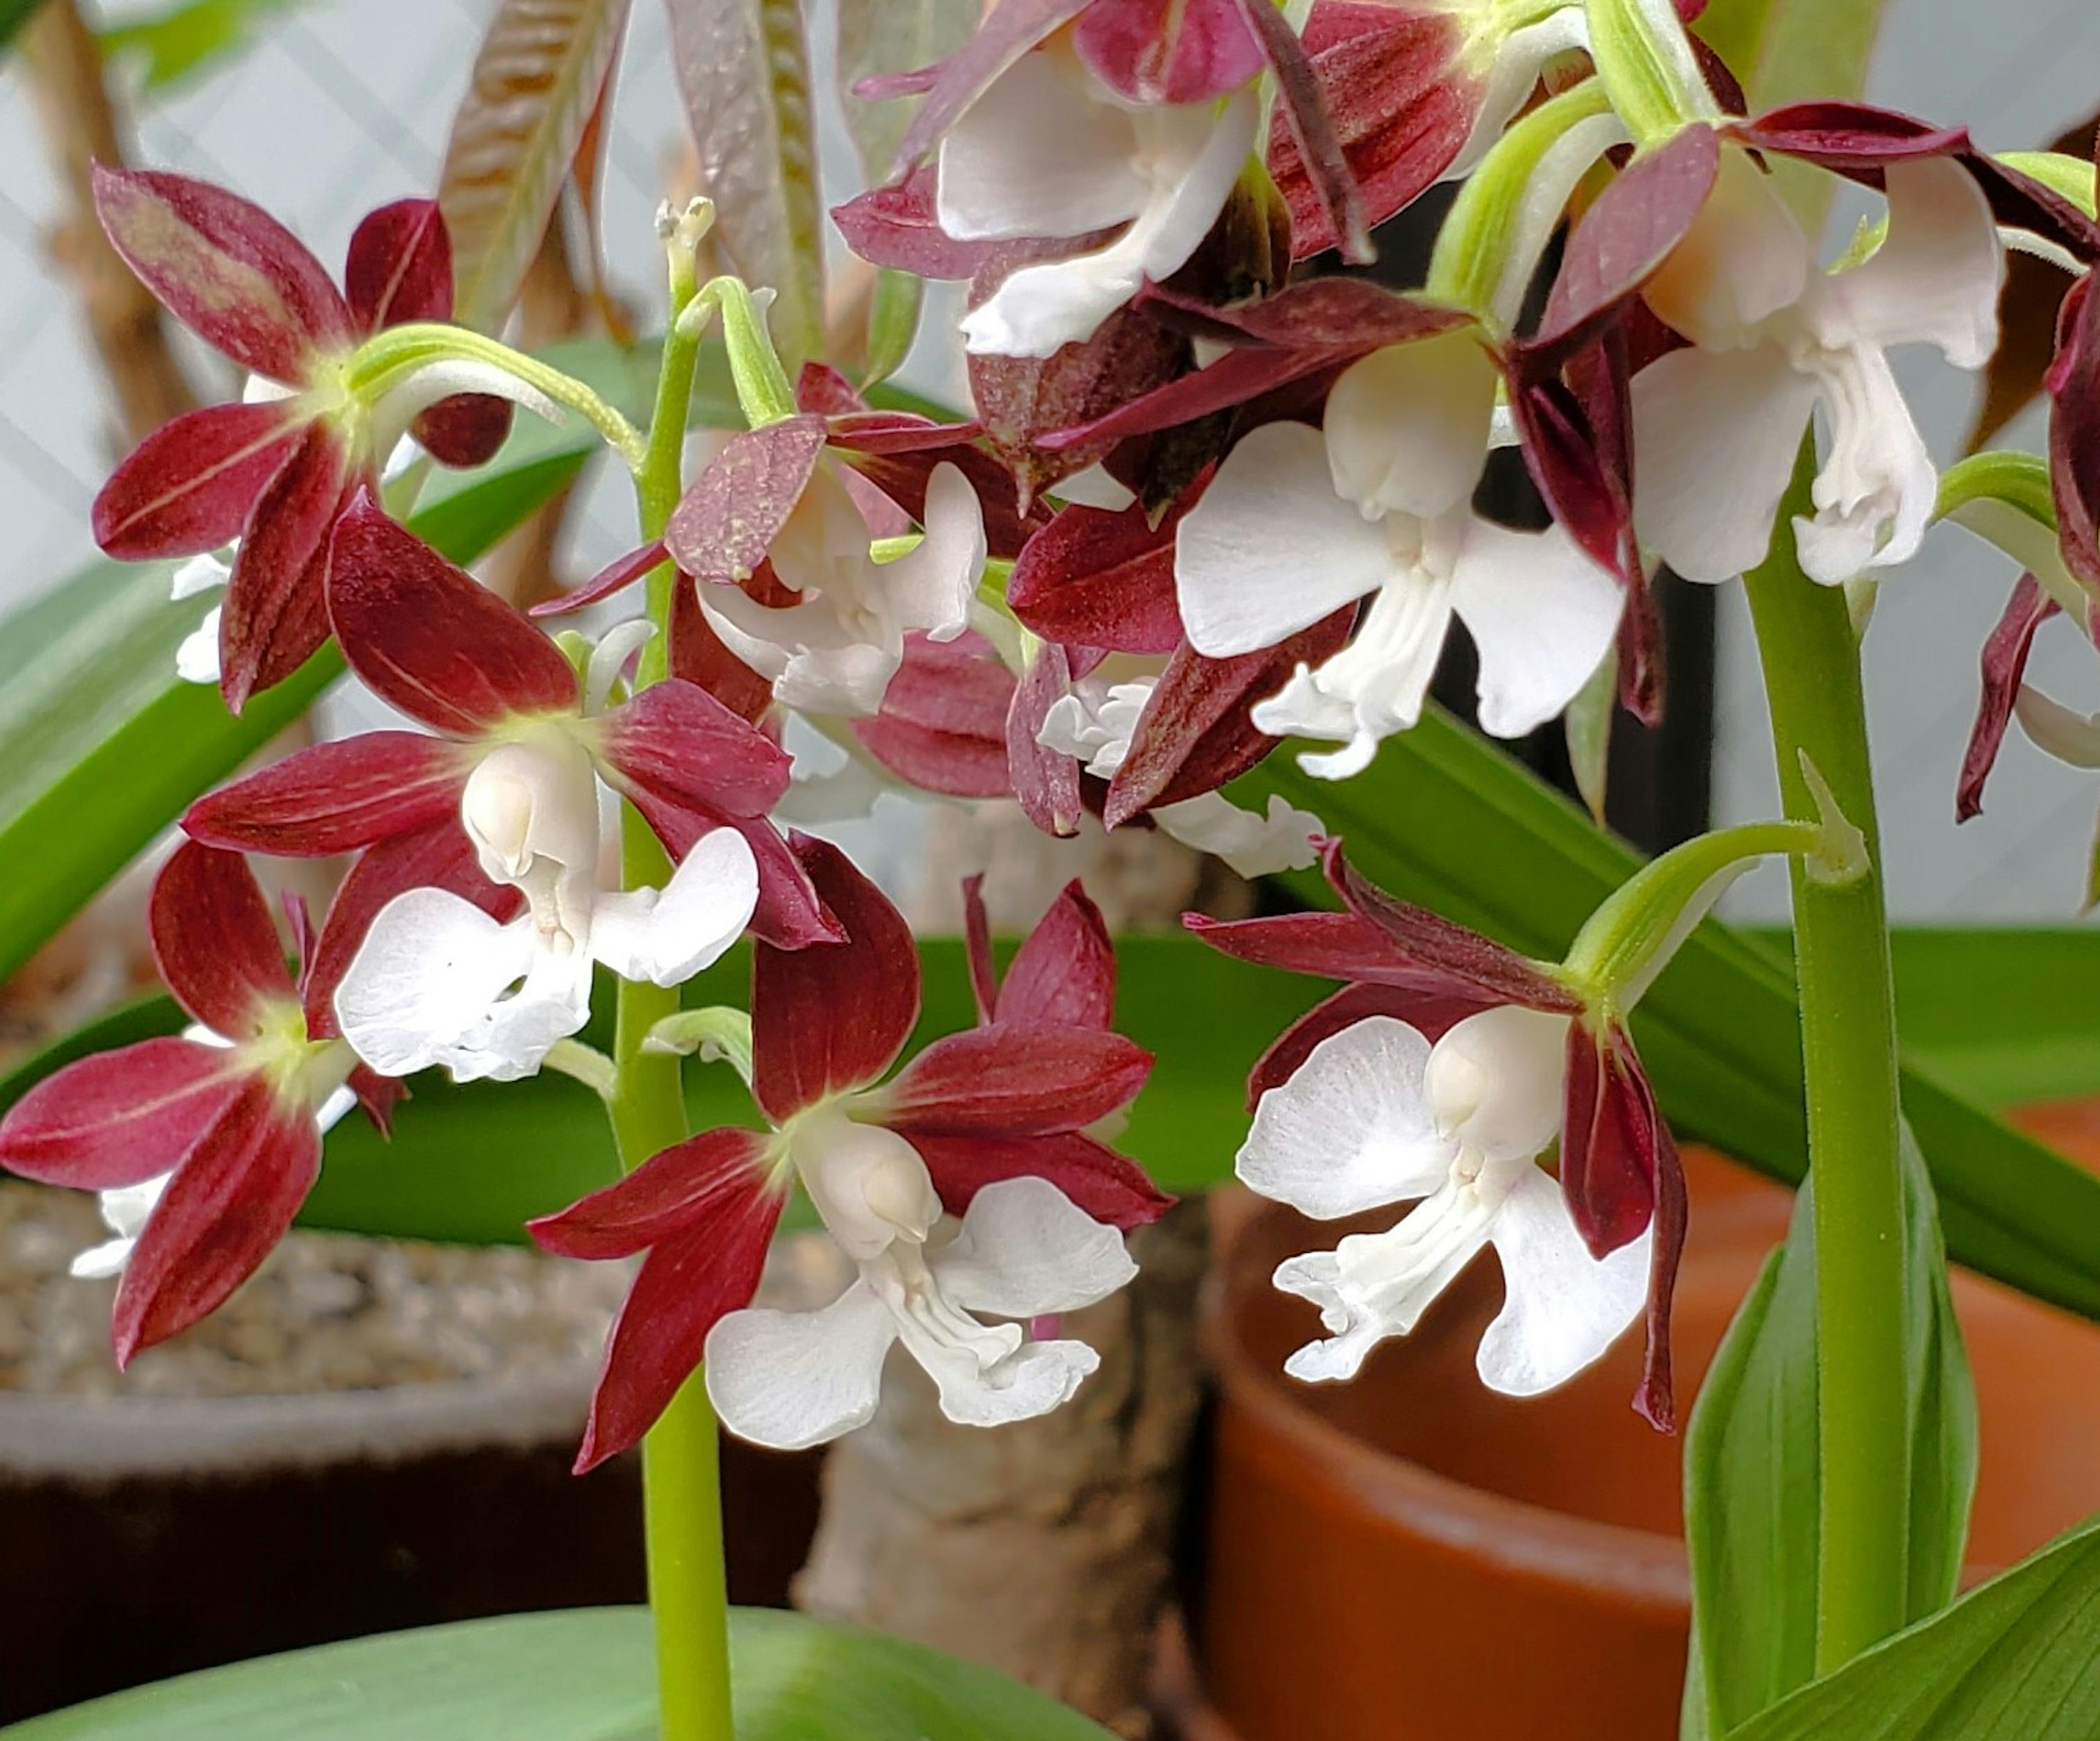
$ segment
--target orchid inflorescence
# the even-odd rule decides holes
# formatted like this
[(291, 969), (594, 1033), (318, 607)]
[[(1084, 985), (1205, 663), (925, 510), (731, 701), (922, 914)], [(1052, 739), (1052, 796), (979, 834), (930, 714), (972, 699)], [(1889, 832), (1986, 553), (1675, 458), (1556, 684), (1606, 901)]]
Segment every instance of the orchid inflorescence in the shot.
[[(428, 201), (386, 206), (358, 227), (341, 288), (287, 231), (235, 195), (171, 174), (101, 170), (97, 206), (116, 248), (170, 312), (254, 377), (249, 392), (150, 437), (104, 488), (94, 524), (115, 556), (226, 559), (215, 646), (189, 652), (236, 712), (334, 642), (346, 666), (406, 723), (299, 751), (197, 801), (153, 891), (154, 948), (194, 1031), (75, 1063), (38, 1086), (0, 1123), (0, 1163), (29, 1177), (101, 1192), (120, 1240), (83, 1262), (121, 1271), (114, 1335), (121, 1361), (208, 1313), (266, 1257), (316, 1178), (324, 1127), (353, 1099), (381, 1126), (416, 1071), (502, 1081), (559, 1067), (620, 1102), (633, 1058), (704, 1051), (742, 1072), (757, 1117), (625, 1157), (626, 1177), (532, 1227), (549, 1251), (642, 1262), (607, 1352), (580, 1466), (635, 1443), (696, 1367), (729, 1427), (772, 1446), (813, 1445), (867, 1421), (896, 1342), (931, 1373), (951, 1419), (987, 1426), (1056, 1408), (1097, 1364), (1054, 1323), (1130, 1279), (1123, 1237), (1167, 1203), (1111, 1139), (1152, 1060), (1112, 1029), (1115, 961), (1098, 911), (1074, 883), (997, 981), (974, 887), (970, 962), (981, 1021), (897, 1063), (919, 1016), (919, 961), (903, 918), (840, 850), (783, 824), (885, 788), (1018, 804), (1047, 833), (1151, 826), (1255, 875), (1321, 864), (1339, 910), (1189, 926), (1231, 955), (1343, 983), (1255, 1065), (1242, 1179), (1321, 1219), (1419, 1199), (1396, 1225), (1286, 1263), (1277, 1283), (1319, 1307), (1327, 1331), (1288, 1363), (1301, 1379), (1347, 1379), (1489, 1244), (1507, 1288), (1478, 1357), (1485, 1383), (1522, 1395), (1564, 1382), (1645, 1313), (1644, 1413), (1670, 1424), (1668, 1302), (1686, 1224), (1681, 1170), (1626, 1023), (1640, 994), (1736, 870), (1776, 852), (1841, 882), (1868, 866), (1842, 815), (1704, 836), (1627, 884), (1559, 963), (1533, 961), (1374, 888), (1306, 811), (1242, 809), (1224, 789), (1294, 736), (1307, 774), (1343, 781), (1417, 722), (1454, 621), (1477, 649), (1482, 729), (1521, 737), (1602, 685), (1644, 719), (1665, 699), (1653, 573), (1722, 583), (1763, 561), (1806, 440), (1813, 510), (1778, 528), (1814, 581), (1851, 584), (1904, 563), (1943, 513), (2005, 548), (2027, 571), (1984, 656), (1985, 697), (1961, 798), (1972, 812), (2009, 720), (2067, 760), (2100, 766), (2100, 729), (2020, 683), (2029, 642), (2052, 614), (2093, 627), (2100, 587), (2100, 303), (2090, 167), (1981, 152), (1962, 132), (1834, 101), (1747, 118), (1735, 82), (1661, 0), (1479, 0), (1279, 10), (1261, 0), (1001, 0), (960, 52), (868, 92), (920, 99), (892, 179), (834, 214), (850, 245), (875, 265), (970, 284), (962, 327), (976, 415), (946, 421), (881, 406), (820, 359), (789, 377), (749, 287), (695, 278), (704, 204), (664, 221), (673, 295), (666, 370), (720, 327), (747, 421), (645, 519), (636, 549), (540, 617), (646, 592), (648, 608), (591, 641), (514, 610), (404, 527), (422, 465), (487, 460), (513, 412), (582, 416), (642, 479), (683, 432), (645, 431), (560, 371), (452, 325), (445, 229)], [(1938, 478), (1886, 357), (1919, 342), (1972, 369), (1992, 350), (2005, 236), (2068, 266), (2047, 461), (1988, 455)], [(584, 1045), (594, 975), (677, 988), (752, 932), (750, 1008), (671, 1015), (618, 1060)], [(836, 1302), (801, 1315), (752, 1305), (780, 1209), (797, 1181), (854, 1270)], [(1315, 255), (1367, 258), (1370, 231), (1445, 178), (1462, 183), (1420, 291), (1292, 271)], [(1871, 190), (1882, 215), (1826, 267), (1772, 174), (1786, 161)], [(298, 978), (245, 857), (358, 855), (318, 932), (289, 905)], [(1499, 525), (1474, 504), (1492, 450), (1515, 444), (1554, 517), (1543, 531)], [(791, 723), (847, 756), (827, 782), (784, 748)], [(661, 845), (614, 870), (622, 805)], [(1520, 313), (1562, 228), (1566, 239), (1535, 320)]]

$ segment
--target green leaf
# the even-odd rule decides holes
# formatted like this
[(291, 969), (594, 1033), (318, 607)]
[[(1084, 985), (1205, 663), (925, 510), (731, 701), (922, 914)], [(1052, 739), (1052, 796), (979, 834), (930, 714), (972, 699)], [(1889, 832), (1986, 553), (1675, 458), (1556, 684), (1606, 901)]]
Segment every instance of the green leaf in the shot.
[(1727, 1741), (2067, 1741), (2100, 1735), (2100, 1655), (2092, 1643), (2100, 1620), (2100, 1519), (2094, 1518), (2011, 1570), (1970, 1592), (1946, 1611), (1873, 1649), (1732, 1733)]
[[(1815, 1676), (1819, 1500), (1815, 1272), (1812, 1188), (1802, 1187), (1787, 1243), (1771, 1257), (1737, 1314), (1701, 1386), (1688, 1431), (1684, 1466), (1686, 1528), (1692, 1580), (1693, 1658), (1687, 1678), (1683, 1728), (1685, 1741), (1723, 1737)], [(1951, 1298), (1926, 1166), (1904, 1131), (1906, 1358), (1911, 1419), (1908, 1620), (1921, 1620), (1947, 1606), (1959, 1577), (1977, 1463), (1975, 1397)]]
[(1994, 1108), (2100, 1093), (2100, 933), (2088, 928), (1899, 928), (1892, 934), (1899, 1016), (1908, 1056), (1930, 1062), (1949, 1086)]
[[(1591, 910), (1637, 867), (1637, 856), (1503, 753), (1440, 713), (1431, 712), (1414, 730), (1388, 741), (1370, 769), (1344, 785), (1311, 780), (1285, 751), (1235, 784), (1247, 800), (1275, 791), (1322, 817), (1371, 879), (1541, 959), (1559, 959)], [(1785, 951), (1710, 919), (1696, 930), (1639, 1006), (1633, 1029), (1667, 1115), (1680, 1133), (1708, 1141), (1775, 1177), (1797, 1183), (1806, 1167), (1800, 1041), (1791, 963)], [(1903, 1102), (1930, 1164), (1948, 1244), (1955, 1258), (2020, 1289), (2092, 1317), (2100, 1317), (2100, 1180), (2010, 1127), (1953, 1086), (1939, 1057), (1905, 1054)], [(1308, 871), (1288, 880), (1313, 904), (1333, 904), (1323, 880)]]
[[(130, 1691), (7, 1729), (7, 1741), (205, 1741), (292, 1735), (307, 1741), (642, 1741), (656, 1735), (653, 1635), (646, 1609), (600, 1608), (510, 1616), (395, 1633), (274, 1656)], [(1106, 1741), (1106, 1732), (1067, 1708), (993, 1673), (917, 1646), (779, 1611), (739, 1610), (731, 1613), (734, 1702), (738, 1741)]]
[(699, 160), (704, 190), (716, 205), (717, 239), (747, 283), (775, 289), (769, 323), (792, 380), (802, 361), (823, 354), (823, 215), (818, 185), (813, 102), (802, 13), (797, 0), (667, 0), (674, 67)]
[(0, 0), (0, 50), (4, 50), (16, 33), (42, 3), (44, 0)]
[(158, 94), (210, 68), (214, 63), (246, 49), (263, 23), (274, 15), (311, 3), (311, 0), (187, 0), (143, 18), (137, 18), (101, 30), (98, 39), (106, 59), (135, 59), (141, 68), (143, 89)]

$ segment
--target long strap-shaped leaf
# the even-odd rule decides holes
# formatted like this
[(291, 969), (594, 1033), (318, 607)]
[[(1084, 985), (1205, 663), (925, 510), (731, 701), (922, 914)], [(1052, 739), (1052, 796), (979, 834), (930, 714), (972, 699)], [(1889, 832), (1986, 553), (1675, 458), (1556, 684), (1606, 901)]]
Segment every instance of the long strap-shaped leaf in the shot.
[[(1559, 958), (1591, 910), (1637, 866), (1637, 857), (1516, 763), (1440, 713), (1431, 712), (1414, 731), (1388, 741), (1370, 771), (1343, 785), (1305, 778), (1285, 752), (1241, 782), (1250, 793), (1275, 791), (1318, 814), (1348, 842), (1352, 860), (1372, 879), (1542, 959)], [(1806, 1167), (1800, 1041), (1790, 965), (1774, 947), (1710, 920), (1697, 931), (1640, 1006), (1635, 1033), (1673, 1124), (1778, 1177), (1797, 1182)], [(2045, 1299), (2100, 1318), (2100, 1182), (1950, 1087), (1931, 1067), (1911, 1060), (1904, 1069), (1903, 1102), (1931, 1170), (1948, 1246), (1956, 1258)], [(1297, 879), (1306, 898), (1330, 904), (1326, 886), (1308, 872)]]
[(441, 177), (440, 205), (454, 247), (457, 318), (462, 324), (492, 331), (507, 315), (538, 249), (613, 63), (629, 10), (629, 0), (502, 0), (482, 41), (469, 89), (454, 122)]

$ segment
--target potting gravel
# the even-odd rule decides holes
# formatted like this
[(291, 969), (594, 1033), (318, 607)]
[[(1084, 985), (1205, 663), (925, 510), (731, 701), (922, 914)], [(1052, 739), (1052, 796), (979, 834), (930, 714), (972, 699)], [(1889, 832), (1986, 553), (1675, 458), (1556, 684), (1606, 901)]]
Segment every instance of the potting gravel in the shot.
[(626, 1263), (575, 1262), (518, 1248), (464, 1248), (293, 1231), (251, 1280), (201, 1324), (116, 1370), (108, 1330), (117, 1282), (73, 1278), (71, 1258), (107, 1237), (91, 1194), (0, 1182), (0, 1391), (197, 1397), (354, 1390), (502, 1373), (513, 1376), (551, 1374), (596, 1359), (632, 1272)]

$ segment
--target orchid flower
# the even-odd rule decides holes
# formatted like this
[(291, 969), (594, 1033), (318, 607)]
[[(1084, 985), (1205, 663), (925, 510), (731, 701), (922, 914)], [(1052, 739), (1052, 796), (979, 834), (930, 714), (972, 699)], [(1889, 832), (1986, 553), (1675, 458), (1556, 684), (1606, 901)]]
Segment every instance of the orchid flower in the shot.
[[(1097, 1364), (1092, 1350), (1070, 1339), (1032, 1340), (1022, 1324), (1103, 1298), (1133, 1274), (1118, 1231), (1154, 1219), (1167, 1203), (1133, 1166), (1087, 1132), (1135, 1096), (1149, 1067), (1149, 1055), (1107, 1029), (1114, 965), (1099, 916), (1074, 885), (1028, 941), (999, 987), (981, 945), (973, 963), (985, 1025), (935, 1042), (883, 1084), (920, 1010), (917, 954), (904, 919), (834, 847), (796, 836), (795, 848), (849, 941), (794, 952), (755, 948), (751, 1085), (768, 1130), (712, 1130), (660, 1153), (624, 1179), (531, 1227), (543, 1247), (588, 1259), (648, 1253), (611, 1338), (578, 1466), (586, 1469), (636, 1441), (705, 1354), (708, 1388), (726, 1426), (755, 1442), (788, 1449), (819, 1443), (864, 1422), (876, 1408), (884, 1355), (899, 1339), (935, 1378), (948, 1417), (977, 1426), (1028, 1417), (1058, 1406)], [(840, 1299), (811, 1314), (748, 1309), (784, 1198), (797, 1178), (858, 1274)]]
[(220, 628), (223, 694), (232, 709), (291, 673), (327, 637), (324, 580), (332, 527), (413, 423), (424, 447), (448, 464), (476, 465), (492, 455), (509, 428), (510, 399), (554, 418), (560, 413), (537, 392), (496, 368), (447, 359), (408, 370), (368, 405), (346, 389), (342, 367), (362, 340), (389, 324), (449, 318), (452, 293), (450, 243), (434, 201), (404, 201), (369, 214), (352, 236), (342, 292), (301, 243), (258, 209), (226, 191), (178, 175), (95, 168), (96, 210), (117, 252), (168, 311), (253, 377), (248, 397), (183, 415), (148, 438), (106, 483), (93, 507), (95, 539), (108, 554), (124, 558), (199, 555), (237, 540)]
[[(1679, 1157), (1623, 1021), (1648, 980), (1623, 987), (1612, 1008), (1594, 1009), (1553, 973), (1475, 932), (1392, 897), (1362, 879), (1330, 841), (1325, 870), (1345, 910), (1218, 923), (1189, 915), (1183, 923), (1205, 942), (1239, 959), (1349, 982), (1286, 1029), (1253, 1069), (1249, 1086), (1256, 1118), (1240, 1163), (1247, 1183), (1325, 1219), (1417, 1195), (1431, 1200), (1389, 1234), (1285, 1266), (1278, 1284), (1321, 1302), (1336, 1342), (1303, 1351), (1293, 1369), (1306, 1377), (1348, 1377), (1376, 1341), (1410, 1329), (1422, 1309), (1485, 1243), (1502, 1253), (1511, 1302), (1480, 1351), (1483, 1379), (1516, 1395), (1551, 1387), (1596, 1357), (1647, 1302), (1648, 1355), (1636, 1407), (1658, 1427), (1674, 1421), (1668, 1314), (1686, 1223)], [(1558, 1188), (1533, 1165), (1558, 1133)]]
[(328, 1007), (336, 976), (371, 908), (346, 885), (318, 940), (307, 936), (302, 908), (291, 909), (304, 963), (298, 984), (290, 976), (263, 894), (240, 855), (185, 842), (158, 875), (149, 907), (156, 961), (176, 1001), (198, 1026), (185, 1036), (152, 1038), (70, 1064), (38, 1084), (0, 1120), (0, 1166), (33, 1180), (98, 1191), (117, 1241), (82, 1256), (76, 1274), (121, 1274), (112, 1333), (119, 1366), (207, 1315), (251, 1274), (286, 1231), (318, 1175), (323, 1132), (355, 1098), (382, 1127), (399, 1086), (364, 1068), (337, 1032)]
[(1254, 708), (1253, 723), (1266, 733), (1345, 739), (1340, 751), (1300, 758), (1309, 774), (1341, 779), (1367, 766), (1379, 741), (1417, 722), (1453, 615), (1464, 622), (1480, 652), (1480, 722), (1496, 736), (1520, 737), (1560, 712), (1580, 690), (1611, 647), (1624, 600), (1619, 584), (1561, 529), (1520, 533), (1484, 520), (1470, 505), (1488, 451), (1497, 377), (1494, 363), (1473, 333), (1461, 329), (1380, 350), (1347, 368), (1328, 395), (1324, 430), (1286, 422), (1260, 425), (1235, 447), (1180, 527), (1175, 562), (1181, 616), (1197, 651), (1222, 658), (1270, 646), (1367, 594), (1370, 601), (1351, 643), (1315, 668), (1303, 664), (1282, 691)]
[(1650, 307), (1692, 344), (1662, 357), (1635, 376), (1631, 399), (1639, 470), (1634, 518), (1643, 544), (1688, 580), (1727, 580), (1763, 560), (1806, 423), (1819, 407), (1828, 423), (1829, 447), (1813, 485), (1814, 515), (1795, 522), (1801, 563), (1811, 578), (1829, 585), (1908, 560), (1918, 549), (1935, 507), (1937, 474), (1889, 365), (1887, 350), (1903, 343), (1931, 342), (1957, 368), (1980, 368), (1994, 350), (2004, 255), (1989, 204), (1970, 172), (1948, 156), (1891, 161), (1882, 172), (1887, 201), (1886, 238), (1860, 262), (1827, 273), (1817, 267), (1808, 240), (1765, 175), (1742, 150), (1726, 149), (1703, 209), (1644, 289)]

